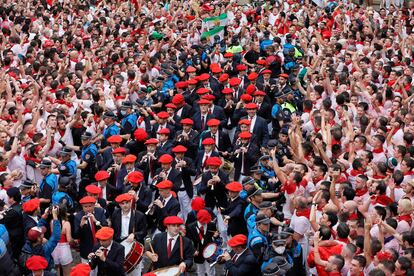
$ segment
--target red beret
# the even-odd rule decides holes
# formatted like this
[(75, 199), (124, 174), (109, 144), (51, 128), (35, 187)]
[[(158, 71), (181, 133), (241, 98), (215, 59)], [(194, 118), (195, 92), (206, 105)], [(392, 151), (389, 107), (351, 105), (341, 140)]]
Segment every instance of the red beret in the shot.
[(142, 142), (146, 140), (148, 136), (147, 131), (146, 133), (145, 129), (141, 128), (137, 128), (134, 132), (134, 136), (137, 141)]
[(202, 99), (204, 99), (212, 102), (213, 101), (215, 100), (215, 96), (211, 94), (207, 94), (207, 95), (202, 96)]
[(44, 270), (48, 267), (48, 263), (46, 259), (42, 256), (36, 255), (34, 255), (32, 256), (26, 260), (26, 266), (29, 270), (33, 271)]
[(143, 276), (158, 276), (156, 274), (152, 272), (149, 272), (142, 275)]
[(222, 91), (222, 94), (231, 94), (235, 91), (231, 88), (226, 87), (226, 89), (225, 87)]
[(197, 79), (190, 79), (187, 81), (188, 85), (197, 85), (198, 81)]
[(214, 145), (215, 143), (214, 139), (210, 138), (206, 138), (202, 141), (202, 145)]
[(358, 214), (354, 212), (353, 213), (349, 215), (348, 220), (358, 220), (359, 218), (358, 219)]
[(212, 218), (211, 214), (206, 210), (204, 209), (200, 210), (199, 210), (197, 214), (197, 220), (202, 224), (207, 224), (211, 222)]
[(162, 181), (156, 184), (155, 186), (159, 189), (172, 189), (173, 187), (173, 183), (169, 180), (165, 180), (163, 181)]
[(218, 66), (212, 66), (214, 67), (210, 67), (213, 74), (214, 73), (221, 73), (222, 71), (222, 69)]
[(91, 271), (91, 267), (87, 264), (84, 264), (82, 263), (75, 266), (71, 269), (70, 276), (89, 276)]
[(240, 192), (243, 188), (242, 184), (238, 182), (231, 182), (229, 183), (225, 186), (227, 190), (231, 191), (232, 192)]
[(134, 163), (136, 161), (137, 157), (135, 155), (129, 154), (122, 159), (122, 164), (130, 163)]
[(117, 148), (112, 151), (112, 154), (126, 154), (126, 149), (122, 147), (119, 147)]
[(187, 74), (188, 73), (192, 73), (196, 72), (196, 68), (192, 66), (188, 66), (186, 69)]
[(242, 94), (244, 95), (241, 95), (240, 99), (244, 101), (245, 102), (251, 102), (253, 99), (251, 95), (247, 94)]
[(198, 105), (210, 105), (211, 103), (211, 102), (205, 99), (202, 99), (198, 101)]
[(122, 141), (122, 137), (119, 135), (113, 135), (111, 136), (107, 139), (108, 143), (121, 143)]
[(255, 96), (266, 96), (266, 93), (262, 91), (259, 90), (255, 92), (254, 95)]
[(244, 124), (249, 126), (251, 123), (251, 121), (247, 119), (243, 119), (239, 121), (239, 125), (240, 125)]
[(289, 77), (288, 74), (280, 74), (279, 77), (282, 77), (287, 79)]
[(172, 103), (169, 103), (164, 106), (167, 108), (177, 109), (177, 106), (176, 105)]
[(236, 86), (240, 84), (241, 82), (242, 81), (238, 78), (234, 77), (230, 79), (229, 82), (230, 86)]
[(92, 203), (94, 204), (96, 203), (96, 199), (94, 197), (90, 196), (86, 196), (82, 198), (79, 202), (81, 204), (88, 204)]
[(196, 197), (192, 200), (191, 205), (192, 210), (196, 211), (200, 211), (200, 210), (205, 208), (205, 202), (203, 198), (200, 197)]
[(239, 138), (244, 139), (249, 139), (253, 136), (252, 135), (251, 133), (247, 131), (244, 131), (239, 134)]
[(158, 140), (154, 138), (152, 138), (148, 139), (144, 144), (146, 145), (153, 144), (157, 144), (160, 142)]
[(178, 105), (184, 102), (185, 100), (184, 96), (181, 94), (177, 94), (173, 96), (172, 101), (173, 104)]
[(168, 119), (170, 115), (165, 111), (162, 111), (157, 113), (157, 117), (161, 119)]
[(247, 243), (247, 238), (246, 236), (242, 234), (238, 234), (233, 237), (228, 241), (228, 245), (232, 247), (240, 246), (248, 244)]
[(124, 201), (131, 201), (133, 198), (133, 196), (127, 193), (123, 193), (125, 194), (118, 195), (115, 199), (116, 202), (119, 203), (123, 202)]
[(93, 184), (90, 184), (85, 187), (86, 192), (87, 192), (94, 195), (99, 195), (101, 193), (102, 189), (99, 187)]
[(236, 70), (239, 71), (246, 71), (247, 69), (246, 65), (242, 64), (240, 64), (236, 66)]
[(226, 73), (222, 74), (219, 78), (219, 82), (223, 82), (229, 79), (229, 75)]
[(25, 213), (31, 213), (39, 208), (40, 204), (40, 200), (37, 198), (33, 198), (35, 199), (32, 199), (23, 203), (22, 208)]
[(175, 86), (176, 88), (183, 89), (187, 87), (188, 85), (189, 84), (185, 81), (180, 81), (176, 83)]
[(187, 148), (186, 147), (181, 145), (178, 145), (176, 146), (172, 149), (173, 154), (174, 153), (183, 153), (187, 152)]
[(183, 119), (179, 122), (184, 125), (184, 124), (188, 125), (192, 125), (194, 124), (193, 120), (189, 118), (184, 118), (186, 119)]
[(255, 80), (258, 76), (259, 75), (255, 72), (253, 72), (248, 75), (248, 80)]
[(256, 90), (256, 88), (253, 84), (249, 84), (246, 88), (246, 93), (250, 95), (253, 95)]
[(259, 65), (264, 65), (265, 66), (266, 65), (266, 61), (262, 59), (260, 59), (255, 62)]
[(159, 130), (158, 133), (159, 134), (169, 135), (170, 134), (170, 130), (167, 128), (163, 128)]
[(144, 181), (144, 177), (142, 173), (139, 171), (133, 171), (128, 174), (127, 179), (128, 181), (134, 184), (137, 184), (143, 181)]
[(383, 250), (379, 252), (376, 255), (378, 260), (380, 261), (387, 260), (391, 260), (393, 259), (393, 255), (388, 251), (383, 251)]
[(221, 166), (222, 162), (220, 158), (218, 157), (209, 157), (206, 161), (206, 165), (209, 166)]
[(212, 126), (218, 126), (220, 125), (220, 121), (216, 119), (210, 119), (209, 121), (208, 119), (207, 126), (211, 127)]
[(114, 229), (110, 227), (103, 227), (97, 231), (95, 236), (96, 236), (97, 239), (102, 240), (108, 240), (112, 238), (114, 234)]
[(268, 69), (267, 69), (263, 71), (262, 70), (261, 74), (272, 74), (272, 71)]
[(196, 93), (199, 95), (201, 95), (209, 93), (210, 91), (209, 89), (202, 87), (198, 89), (197, 89)]
[(245, 105), (245, 109), (257, 109), (257, 104), (255, 103), (249, 103)]
[(43, 45), (45, 49), (46, 48), (53, 47), (54, 46), (54, 42), (51, 40), (46, 40)]
[(200, 81), (205, 81), (209, 80), (210, 76), (208, 73), (203, 73), (205, 74), (202, 74), (196, 78)]
[(109, 179), (110, 176), (108, 172), (106, 171), (105, 171), (101, 170), (103, 171), (98, 171), (95, 175), (96, 182), (97, 181), (101, 181), (107, 179)]
[(179, 225), (184, 224), (184, 221), (180, 218), (177, 216), (169, 216), (164, 219), (164, 222), (163, 222), (165, 226), (170, 225)]
[(227, 52), (224, 54), (224, 58), (232, 58), (233, 57), (233, 53)]
[(169, 154), (163, 154), (159, 159), (159, 163), (164, 164), (168, 164), (173, 162), (173, 157)]

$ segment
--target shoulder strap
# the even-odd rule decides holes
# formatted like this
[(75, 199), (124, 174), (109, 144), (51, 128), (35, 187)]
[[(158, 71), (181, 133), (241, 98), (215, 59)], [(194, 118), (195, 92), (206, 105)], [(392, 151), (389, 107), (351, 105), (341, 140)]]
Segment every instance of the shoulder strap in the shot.
[(180, 234), (179, 236), (180, 242), (180, 255), (181, 261), (184, 261), (183, 252), (183, 238)]

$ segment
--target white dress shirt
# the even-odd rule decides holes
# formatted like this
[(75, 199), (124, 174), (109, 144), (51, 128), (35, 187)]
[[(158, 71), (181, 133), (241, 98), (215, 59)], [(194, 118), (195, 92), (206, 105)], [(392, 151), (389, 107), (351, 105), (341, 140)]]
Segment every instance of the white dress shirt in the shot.
[(128, 237), (129, 233), (129, 227), (131, 215), (131, 210), (126, 214), (124, 214), (121, 210), (121, 236), (120, 234), (121, 239)]
[(174, 238), (173, 239), (171, 243), (171, 253), (173, 249), (177, 240), (179, 235), (173, 236), (175, 237), (171, 236), (167, 231), (167, 243), (166, 245), (168, 249), (168, 246), (170, 238)]
[(250, 132), (253, 133), (253, 128), (254, 130), (255, 122), (257, 117), (255, 114), (255, 116), (251, 118), (249, 116), (248, 118), (250, 121)]

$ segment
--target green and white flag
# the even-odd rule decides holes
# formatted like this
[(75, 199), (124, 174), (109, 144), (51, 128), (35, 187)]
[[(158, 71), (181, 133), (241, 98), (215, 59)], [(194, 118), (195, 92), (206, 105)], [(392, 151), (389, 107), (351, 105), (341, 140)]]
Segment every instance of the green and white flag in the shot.
[(213, 43), (214, 41), (214, 36), (218, 35), (221, 38), (219, 39), (223, 39), (224, 37), (224, 26), (218, 26), (208, 31), (206, 31), (202, 33), (201, 38), (203, 38), (210, 39)]
[(204, 30), (208, 30), (218, 26), (226, 26), (227, 24), (227, 13), (224, 13), (218, 16), (206, 18), (203, 21), (203, 28)]

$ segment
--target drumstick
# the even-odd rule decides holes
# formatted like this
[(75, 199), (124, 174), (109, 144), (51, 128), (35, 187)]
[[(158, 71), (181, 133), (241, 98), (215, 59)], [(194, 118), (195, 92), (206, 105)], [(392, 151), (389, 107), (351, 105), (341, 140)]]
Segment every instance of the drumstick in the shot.
[(151, 243), (149, 243), (150, 249), (153, 255), (154, 254), (155, 254), (153, 247)]

